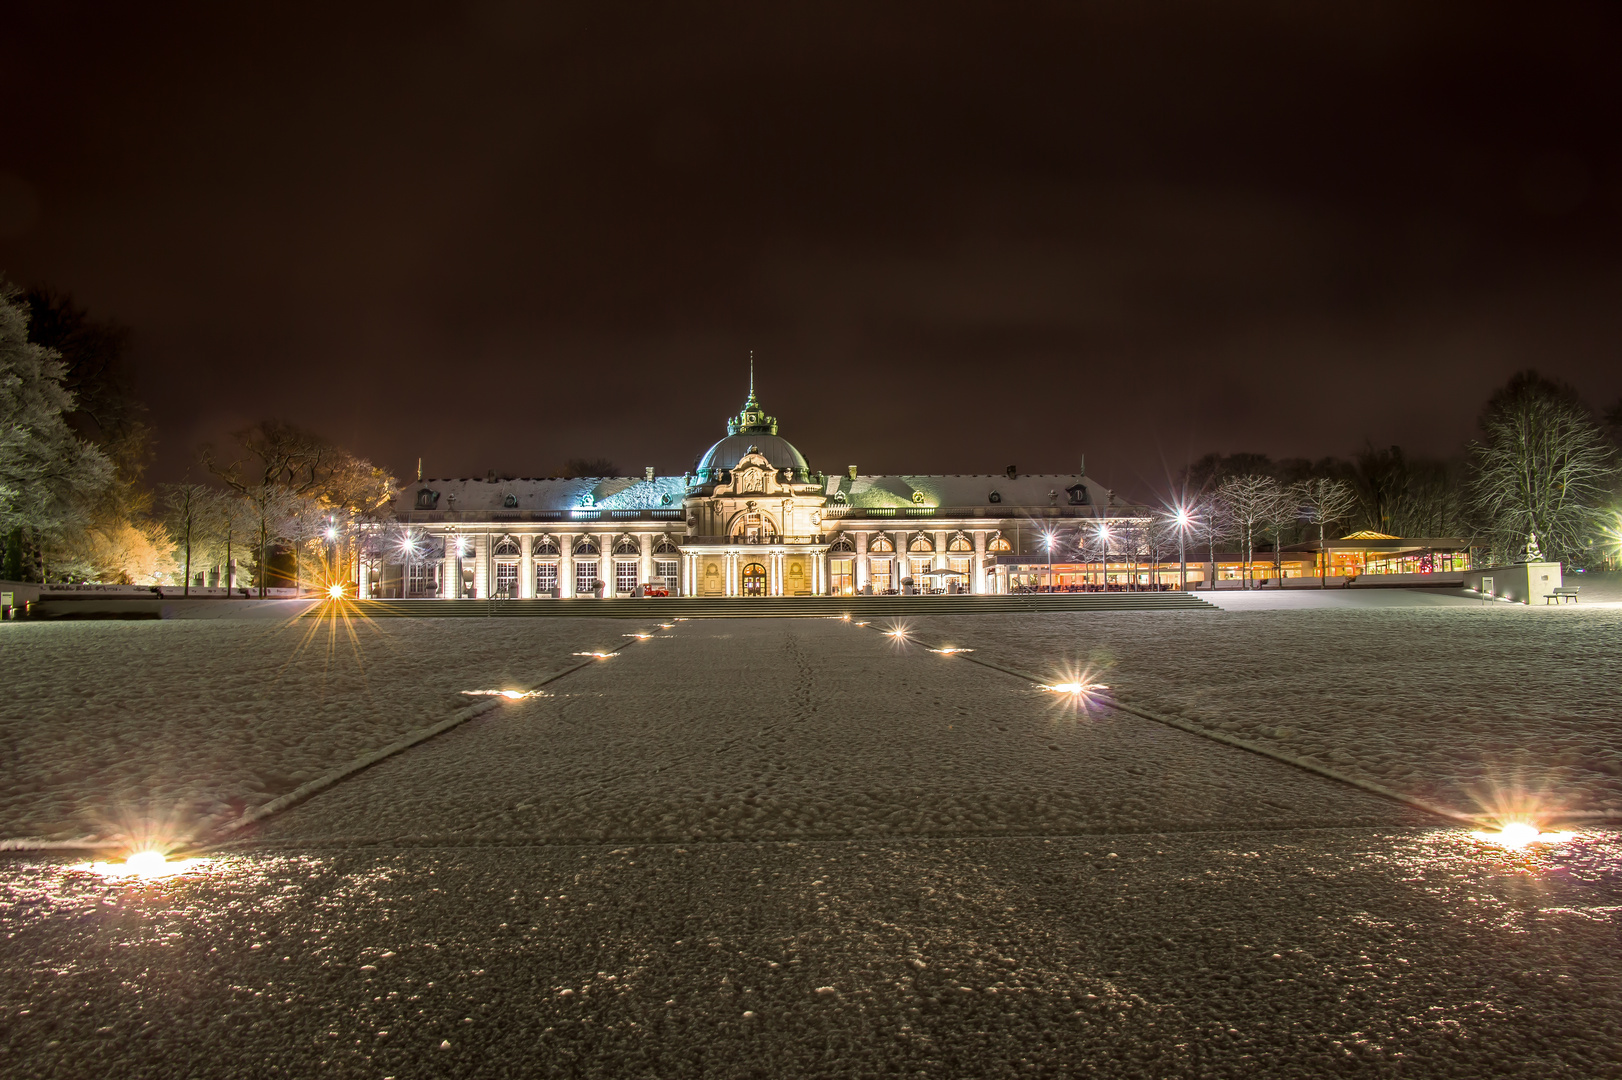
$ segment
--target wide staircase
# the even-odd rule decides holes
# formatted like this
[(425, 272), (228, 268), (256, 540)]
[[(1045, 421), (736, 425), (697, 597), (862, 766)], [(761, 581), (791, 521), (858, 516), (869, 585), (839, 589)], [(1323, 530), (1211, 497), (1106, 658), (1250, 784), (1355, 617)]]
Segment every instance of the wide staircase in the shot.
[(1188, 592), (1114, 592), (1069, 594), (718, 598), (652, 598), (489, 600), (400, 599), (326, 602), (309, 608), (304, 617), (325, 617), (338, 614), (371, 618), (398, 617), (542, 617), (551, 616), (648, 618), (749, 617), (838, 617), (846, 615), (862, 619), (890, 616), (964, 614), (1194, 610), (1217, 611), (1216, 607)]

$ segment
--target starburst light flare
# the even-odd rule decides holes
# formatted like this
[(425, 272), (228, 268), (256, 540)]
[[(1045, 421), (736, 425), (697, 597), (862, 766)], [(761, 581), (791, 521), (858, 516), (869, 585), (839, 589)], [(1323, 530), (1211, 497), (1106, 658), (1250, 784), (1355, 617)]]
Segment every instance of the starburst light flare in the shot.
[(148, 880), (169, 877), (195, 870), (208, 864), (210, 860), (203, 858), (168, 859), (164, 852), (156, 849), (144, 849), (129, 853), (122, 863), (99, 861), (75, 865), (73, 869), (112, 879), (135, 877)]
[(1533, 844), (1556, 844), (1570, 841), (1574, 837), (1572, 832), (1542, 832), (1535, 824), (1519, 821), (1513, 821), (1502, 824), (1498, 832), (1475, 831), (1471, 834), (1475, 839), (1494, 844), (1512, 850), (1521, 850)]

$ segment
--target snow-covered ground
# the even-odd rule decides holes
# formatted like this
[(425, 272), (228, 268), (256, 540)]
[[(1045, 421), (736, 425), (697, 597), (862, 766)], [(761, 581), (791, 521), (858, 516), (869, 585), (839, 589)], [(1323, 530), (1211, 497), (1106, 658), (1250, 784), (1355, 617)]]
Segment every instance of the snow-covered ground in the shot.
[[(190, 874), (153, 882), (102, 879), (55, 852), (11, 854), (0, 871), (0, 1073), (35, 1076), (572, 1076), (1089, 1075), (1136, 1078), (1376, 1076), (1622, 1077), (1617, 832), (1591, 828), (1558, 845), (1511, 852), (1394, 802), (1227, 745), (1119, 712), (1084, 712), (1020, 679), (836, 620), (693, 620), (360, 773), (255, 828)], [(316, 772), (457, 711), (463, 690), (525, 684), (639, 628), (624, 621), (440, 619), (342, 627), (222, 622), (34, 625), (0, 646), (59, 677), (26, 676), (0, 730), (42, 786), (6, 801), (14, 820), (95, 818), (119, 803), (172, 801), (212, 814)], [(1460, 608), (993, 616), (909, 619), (918, 635), (1045, 676), (1094, 662), (1130, 699), (1199, 718), (1297, 717), (1278, 741), (1405, 767), (1450, 798), (1476, 773), (1476, 747), (1513, 737), (1536, 776), (1567, 778), (1538, 753), (1543, 732), (1562, 729), (1590, 755), (1617, 744), (1612, 642), (1622, 612)], [(1600, 777), (1571, 768), (1569, 790), (1589, 792)]]
[(154, 817), (166, 823), (166, 831), (185, 836), (273, 799), (342, 762), (445, 718), (472, 701), (460, 691), (524, 686), (578, 661), (571, 653), (617, 648), (633, 625), (610, 619), (316, 621), (265, 618), (257, 608), (251, 618), (119, 622), (23, 622), (0, 625), (5, 687), (0, 700), (0, 838), (68, 839), (111, 834)]
[[(1089, 670), (1113, 686), (1123, 702), (1223, 731), (1466, 811), (1514, 808), (1622, 812), (1622, 683), (1616, 670), (1622, 611), (1579, 607), (1540, 609), (1409, 599), (1372, 593), (1334, 596), (1334, 607), (1255, 611), (963, 616), (907, 620), (923, 636), (1038, 675)], [(0, 708), (0, 838), (66, 839), (111, 834), (155, 817), (176, 834), (201, 833), (338, 765), (451, 715), (470, 701), (460, 691), (525, 686), (576, 661), (575, 653), (616, 648), (639, 626), (620, 620), (388, 620), (371, 623), (253, 620), (10, 624), (0, 628), (8, 684)], [(967, 795), (988, 762), (1022, 775), (1044, 775), (1043, 753), (1016, 761), (1003, 743), (975, 741), (999, 725), (964, 715), (926, 683), (901, 685), (881, 664), (871, 672), (879, 704), (863, 705), (837, 684), (796, 684), (783, 666), (753, 686), (763, 709), (825, 694), (804, 706), (853, 725), (841, 738), (800, 746), (794, 761), (825, 761), (792, 822), (741, 800), (724, 826), (703, 816), (692, 835), (748, 836), (750, 822), (784, 836), (1057, 827), (1132, 821), (1132, 813), (1097, 818), (1070, 794), (1082, 777), (1053, 776), (1054, 792), (1035, 819), (986, 793)], [(662, 724), (640, 704), (622, 734), (674, 769), (729, 729)], [(855, 665), (842, 635), (801, 634), (802, 648), (769, 648), (775, 663), (829, 672)], [(884, 759), (888, 770), (853, 801), (824, 781), (848, 751)], [(941, 781), (958, 786), (930, 806), (896, 795), (924, 783), (911, 773), (961, 754)], [(695, 620), (677, 631), (747, 648), (740, 623)], [(748, 711), (750, 702), (687, 688), (692, 710)], [(880, 723), (914, 740), (900, 757), (866, 740)], [(579, 816), (575, 804), (541, 802), (556, 827)], [(641, 820), (653, 803), (629, 798), (619, 821)], [(590, 814), (562, 831), (584, 837), (603, 826)], [(590, 740), (571, 751), (591, 765)], [(654, 834), (689, 835), (668, 822)]]
[(924, 639), (978, 649), (975, 655), (1037, 674), (1087, 671), (1109, 685), (1123, 702), (1237, 736), (1467, 812), (1511, 809), (1622, 812), (1622, 610), (1437, 603), (1409, 594), (1368, 593), (1334, 601), (1336, 607), (1299, 606), (1292, 610), (1231, 610), (1220, 615), (1194, 613), (948, 617), (907, 620)]

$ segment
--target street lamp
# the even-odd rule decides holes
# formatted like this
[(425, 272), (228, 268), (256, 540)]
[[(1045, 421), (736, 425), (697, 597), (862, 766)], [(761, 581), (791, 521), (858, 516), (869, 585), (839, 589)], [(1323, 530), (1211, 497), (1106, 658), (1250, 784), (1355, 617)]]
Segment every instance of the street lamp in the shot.
[(1186, 539), (1186, 534), (1192, 523), (1192, 518), (1186, 506), (1180, 505), (1176, 507), (1174, 519), (1178, 528), (1180, 564), (1180, 587), (1181, 591), (1187, 592)]
[(1108, 592), (1108, 544), (1110, 537), (1110, 531), (1106, 523), (1098, 526), (1097, 535), (1101, 542), (1102, 549), (1101, 562), (1101, 591)]
[(1046, 531), (1043, 535), (1043, 542), (1046, 549), (1047, 557), (1047, 586), (1052, 589), (1053, 556), (1053, 549), (1055, 534), (1051, 531)]

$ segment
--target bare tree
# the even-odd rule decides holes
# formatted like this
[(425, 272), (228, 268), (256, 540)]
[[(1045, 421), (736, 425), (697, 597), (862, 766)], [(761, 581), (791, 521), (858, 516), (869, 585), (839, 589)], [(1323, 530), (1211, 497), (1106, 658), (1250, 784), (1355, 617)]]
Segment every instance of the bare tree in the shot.
[(1534, 536), (1545, 557), (1564, 562), (1581, 550), (1598, 524), (1600, 509), (1613, 494), (1618, 473), (1616, 453), (1596, 421), (1570, 388), (1543, 378), (1531, 370), (1517, 374), (1491, 398), (1480, 420), (1483, 438), (1471, 444), (1475, 473), (1469, 489), (1500, 561), (1518, 557)]
[(1232, 527), (1224, 504), (1214, 491), (1206, 491), (1189, 502), (1190, 538), (1207, 549), (1211, 569), (1207, 589), (1215, 590), (1218, 573), (1216, 545), (1230, 536)]
[(174, 542), (182, 550), (184, 567), (183, 595), (188, 597), (192, 578), (191, 568), (194, 549), (202, 545), (210, 508), (210, 489), (202, 485), (191, 483), (165, 484), (161, 489), (164, 508), (163, 522)]
[(1277, 513), (1282, 493), (1281, 485), (1270, 477), (1255, 475), (1229, 477), (1219, 484), (1216, 493), (1241, 543), (1241, 554), (1244, 564), (1243, 587), (1248, 590), (1253, 576), (1252, 565), (1256, 535), (1264, 530)]
[(1342, 521), (1358, 507), (1356, 493), (1349, 484), (1343, 481), (1319, 477), (1299, 481), (1289, 488), (1289, 496), (1299, 518), (1316, 527), (1318, 532), (1320, 572), (1320, 588), (1326, 588), (1328, 554), (1325, 545), (1326, 526), (1332, 522)]
[(232, 569), (234, 549), (252, 532), (245, 501), (237, 493), (208, 489), (201, 538), (213, 563), (220, 567), (220, 580), (226, 588), (228, 597), (233, 584)]

